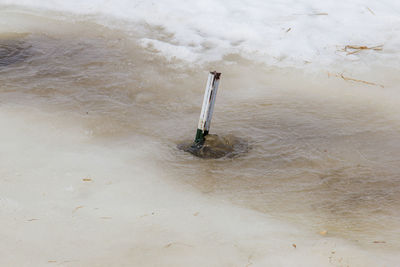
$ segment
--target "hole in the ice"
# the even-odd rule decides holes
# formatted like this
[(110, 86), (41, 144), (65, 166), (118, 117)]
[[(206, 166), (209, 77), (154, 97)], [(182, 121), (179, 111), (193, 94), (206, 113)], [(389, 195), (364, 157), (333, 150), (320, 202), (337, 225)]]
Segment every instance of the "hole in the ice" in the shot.
[(203, 144), (199, 145), (193, 144), (193, 141), (188, 141), (178, 144), (178, 149), (188, 152), (192, 154), (197, 157), (204, 158), (211, 158), (213, 159), (225, 157), (231, 158), (236, 157), (248, 152), (250, 148), (247, 141), (241, 138), (236, 137), (232, 135), (223, 136), (219, 136), (214, 134), (210, 134), (205, 136), (205, 140)]

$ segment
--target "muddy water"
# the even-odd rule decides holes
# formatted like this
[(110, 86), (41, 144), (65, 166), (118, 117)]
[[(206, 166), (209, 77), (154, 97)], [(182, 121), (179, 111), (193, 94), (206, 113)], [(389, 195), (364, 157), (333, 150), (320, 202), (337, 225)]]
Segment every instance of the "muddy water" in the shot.
[[(73, 117), (82, 125), (92, 142), (114, 146), (134, 145), (146, 139), (154, 161), (173, 183), (189, 185), (202, 194), (234, 205), (264, 213), (312, 232), (328, 231), (329, 236), (343, 239), (372, 252), (383, 250), (394, 252), (400, 248), (400, 130), (398, 79), (388, 76), (383, 82), (389, 85), (385, 88), (341, 80), (322, 70), (316, 75), (293, 69), (281, 69), (263, 66), (243, 59), (236, 55), (227, 56), (224, 62), (216, 62), (207, 66), (188, 66), (178, 61), (167, 62), (154, 51), (137, 46), (134, 33), (128, 36), (123, 31), (113, 30), (88, 22), (78, 24), (56, 21), (52, 27), (48, 21), (32, 16), (28, 20), (30, 24), (21, 30), (3, 30), (0, 39), (0, 105), (18, 107), (28, 106), (65, 117)], [(221, 135), (234, 135), (246, 139), (252, 149), (239, 157), (206, 160), (196, 158), (176, 148), (177, 144), (194, 136), (208, 69), (216, 69), (222, 72), (222, 81), (216, 105), (211, 132)], [(366, 73), (366, 78), (381, 79), (386, 75), (379, 71), (375, 76)]]

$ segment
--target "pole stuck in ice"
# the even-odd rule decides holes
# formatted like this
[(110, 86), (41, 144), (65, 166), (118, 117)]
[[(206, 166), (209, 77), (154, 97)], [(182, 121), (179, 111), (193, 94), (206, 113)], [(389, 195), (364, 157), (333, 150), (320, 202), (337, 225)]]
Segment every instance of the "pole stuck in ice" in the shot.
[(209, 132), (212, 117), (218, 88), (221, 73), (214, 71), (209, 73), (208, 79), (205, 91), (202, 108), (197, 129), (196, 135), (194, 143), (197, 144), (201, 144), (204, 142), (204, 138)]

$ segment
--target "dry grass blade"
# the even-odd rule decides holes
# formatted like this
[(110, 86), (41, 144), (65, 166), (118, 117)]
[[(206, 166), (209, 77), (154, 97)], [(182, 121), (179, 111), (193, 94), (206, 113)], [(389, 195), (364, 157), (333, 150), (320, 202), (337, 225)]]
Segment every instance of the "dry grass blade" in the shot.
[(85, 206), (79, 206), (75, 208), (72, 213), (74, 213), (80, 209), (84, 207)]
[(340, 76), (343, 80), (348, 81), (352, 81), (362, 83), (369, 85), (378, 86), (382, 88), (384, 88), (384, 86), (382, 85), (371, 82), (366, 81), (362, 80), (360, 80), (344, 76), (343, 74), (340, 74)]
[(172, 246), (181, 245), (179, 246), (194, 247), (191, 245), (179, 242), (171, 242), (164, 246), (164, 248), (170, 248)]
[(367, 81), (357, 79), (345, 76), (342, 74), (333, 74), (329, 72), (328, 73), (328, 77), (333, 76), (341, 78), (346, 81), (350, 81), (362, 83), (369, 85), (378, 86), (382, 88), (384, 88), (384, 85), (379, 84)]
[(383, 49), (383, 45), (374, 46), (370, 47), (366, 46), (346, 45), (343, 51), (347, 52), (347, 55), (349, 55), (357, 53), (363, 50), (367, 50), (382, 51)]
[(315, 13), (309, 15), (311, 16), (315, 16), (328, 15), (328, 13), (322, 12), (318, 13)]
[(369, 12), (374, 15), (376, 14), (368, 7), (366, 7)]

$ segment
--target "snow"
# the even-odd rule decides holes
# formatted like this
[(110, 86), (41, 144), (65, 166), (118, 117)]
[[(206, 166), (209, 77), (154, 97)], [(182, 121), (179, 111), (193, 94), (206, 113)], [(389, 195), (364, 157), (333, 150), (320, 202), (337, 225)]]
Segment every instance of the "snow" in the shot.
[[(320, 1), (313, 0), (249, 1), (231, 1), (213, 0), (199, 1), (191, 0), (137, 1), (119, 0), (114, 1), (102, 0), (78, 1), (44, 0), (40, 1), (26, 0), (0, 0), (0, 4), (11, 7), (22, 6), (30, 8), (68, 12), (78, 15), (90, 16), (105, 24), (109, 23), (108, 18), (130, 22), (121, 26), (129, 31), (133, 23), (155, 27), (162, 30), (164, 34), (149, 36), (141, 36), (139, 41), (142, 45), (156, 50), (169, 59), (178, 59), (193, 63), (202, 63), (222, 59), (225, 55), (236, 54), (271, 65), (296, 67), (313, 66), (317, 68), (357, 64), (361, 66), (375, 64), (396, 68), (400, 68), (400, 54), (398, 50), (400, 46), (400, 2), (392, 0), (373, 1), (369, 0), (336, 1), (332, 0)], [(383, 44), (383, 51), (365, 50), (349, 55), (343, 50), (346, 45), (366, 46), (371, 47)]]

